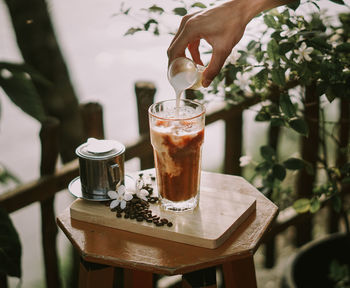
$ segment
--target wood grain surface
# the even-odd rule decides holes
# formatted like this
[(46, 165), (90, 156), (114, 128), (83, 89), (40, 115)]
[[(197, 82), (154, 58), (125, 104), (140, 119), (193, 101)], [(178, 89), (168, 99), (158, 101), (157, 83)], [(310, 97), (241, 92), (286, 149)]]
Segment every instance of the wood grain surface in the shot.
[(233, 188), (241, 194), (256, 198), (256, 208), (228, 239), (216, 249), (210, 249), (157, 238), (100, 225), (76, 220), (71, 217), (69, 207), (60, 213), (57, 219), (58, 225), (85, 261), (130, 269), (168, 275), (182, 274), (248, 257), (252, 257), (263, 237), (269, 229), (278, 212), (277, 206), (268, 199), (242, 177), (208, 172), (203, 172), (201, 182), (203, 186), (214, 185), (218, 188)]
[(154, 237), (211, 249), (216, 248), (224, 242), (255, 209), (256, 205), (256, 198), (251, 196), (242, 194), (233, 187), (221, 187), (215, 183), (207, 183), (207, 186), (201, 186), (200, 193), (200, 202), (198, 207), (192, 211), (178, 212), (166, 211), (160, 208), (160, 204), (151, 204), (150, 208), (154, 214), (167, 219), (173, 223), (172, 227), (163, 226), (158, 227), (152, 223), (142, 222), (138, 222), (134, 219), (117, 218), (116, 213), (100, 203), (79, 199), (72, 203), (70, 207), (70, 212), (73, 219), (137, 233)]

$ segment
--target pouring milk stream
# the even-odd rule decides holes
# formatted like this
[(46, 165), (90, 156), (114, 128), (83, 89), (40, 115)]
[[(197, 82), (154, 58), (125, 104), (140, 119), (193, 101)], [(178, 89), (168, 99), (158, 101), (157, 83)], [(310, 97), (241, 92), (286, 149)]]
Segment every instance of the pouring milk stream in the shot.
[(168, 79), (175, 91), (177, 103), (177, 108), (179, 107), (180, 99), (182, 94), (185, 90), (190, 88), (195, 89), (201, 87), (202, 74), (204, 70), (203, 66), (198, 65), (191, 60), (185, 57), (181, 57), (175, 59), (170, 65), (168, 71)]

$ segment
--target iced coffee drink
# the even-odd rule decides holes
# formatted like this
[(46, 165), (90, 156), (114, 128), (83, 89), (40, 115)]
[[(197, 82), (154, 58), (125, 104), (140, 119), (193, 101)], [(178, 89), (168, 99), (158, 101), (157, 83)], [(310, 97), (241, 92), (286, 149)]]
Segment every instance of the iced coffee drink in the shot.
[(187, 100), (180, 100), (178, 108), (175, 100), (169, 100), (153, 104), (149, 110), (150, 128), (151, 142), (153, 147), (156, 170), (157, 187), (163, 209), (178, 211), (191, 210), (197, 206), (199, 199), (199, 195), (201, 164), (201, 153), (204, 136), (204, 128), (205, 110), (203, 106), (199, 103)]

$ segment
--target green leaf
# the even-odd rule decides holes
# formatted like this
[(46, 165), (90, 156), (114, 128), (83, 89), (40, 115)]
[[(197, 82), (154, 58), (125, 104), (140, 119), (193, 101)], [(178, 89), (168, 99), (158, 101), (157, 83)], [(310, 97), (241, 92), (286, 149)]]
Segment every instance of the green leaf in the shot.
[(37, 71), (33, 68), (27, 64), (23, 63), (24, 64), (17, 64), (5, 62), (0, 62), (0, 70), (5, 69), (6, 69), (13, 72), (14, 73), (25, 73), (29, 74), (31, 79), (36, 82), (46, 86), (48, 86), (52, 85), (52, 83)]
[(255, 47), (258, 42), (254, 40), (252, 40), (248, 43), (247, 48), (249, 51), (255, 48)]
[(283, 55), (292, 50), (295, 46), (295, 44), (290, 42), (284, 42), (279, 45), (279, 52), (282, 56)]
[(152, 12), (162, 14), (164, 11), (164, 9), (156, 5), (154, 5), (148, 8), (149, 12)]
[(284, 38), (280, 36), (281, 31), (280, 30), (276, 30), (278, 31), (273, 32), (270, 37), (276, 41), (278, 42), (282, 40)]
[(320, 7), (316, 2), (312, 1), (311, 3), (319, 10), (317, 11), (321, 11), (321, 8)]
[(271, 146), (265, 145), (267, 146), (261, 146), (260, 149), (260, 153), (263, 158), (268, 161), (272, 162), (274, 160), (275, 156), (275, 151)]
[(270, 162), (265, 161), (260, 163), (255, 167), (255, 171), (262, 174), (263, 175), (264, 175), (270, 170), (272, 166)]
[(151, 24), (158, 24), (158, 22), (154, 19), (149, 19), (144, 25), (145, 30), (148, 31), (149, 28)]
[(187, 10), (185, 8), (181, 7), (176, 7), (178, 8), (173, 9), (173, 11), (175, 15), (184, 16), (187, 14)]
[(321, 208), (321, 204), (319, 198), (315, 197), (311, 199), (310, 204), (310, 211), (311, 213), (315, 213)]
[(300, 198), (293, 203), (293, 207), (297, 213), (305, 213), (309, 211), (310, 209), (310, 200), (306, 198)]
[(39, 96), (35, 87), (32, 82), (31, 78), (26, 74), (13, 69), (11, 70), (6, 70), (10, 73), (8, 77), (0, 77), (0, 85), (11, 100), (15, 104), (20, 108), (26, 113), (40, 122), (42, 122), (46, 119), (46, 115), (44, 109), (40, 96)]
[(272, 69), (271, 72), (272, 81), (276, 84), (280, 86), (284, 86), (285, 84), (285, 73), (284, 69), (280, 68), (275, 68), (277, 69)]
[(270, 120), (271, 126), (277, 127), (278, 126), (284, 126), (285, 124), (285, 122), (283, 118), (282, 118), (278, 115), (272, 115)]
[(305, 136), (307, 136), (309, 131), (307, 123), (302, 119), (300, 118), (294, 117), (289, 120), (289, 124), (292, 129), (301, 134)]
[(321, 81), (317, 83), (316, 92), (317, 90), (317, 95), (321, 96), (321, 95), (325, 94), (329, 84), (324, 81)]
[(286, 175), (286, 171), (285, 167), (279, 164), (275, 164), (272, 169), (273, 176), (278, 179), (278, 180), (283, 181)]
[(255, 53), (256, 60), (259, 62), (261, 62), (263, 59), (265, 55), (265, 52), (263, 51), (259, 51)]
[(21, 267), (21, 261), (22, 249), (19, 237), (13, 225), (11, 220), (8, 215), (4, 210), (0, 208), (0, 232), (1, 230), (0, 239), (0, 274), (2, 274), (20, 278), (22, 274)]
[(342, 206), (342, 202), (341, 198), (337, 195), (335, 195), (332, 199), (332, 206), (335, 211), (339, 213), (341, 210)]
[(253, 78), (253, 82), (254, 86), (258, 89), (262, 89), (266, 84), (268, 79), (268, 69), (266, 68), (258, 72)]
[(270, 59), (275, 61), (279, 59), (279, 47), (277, 41), (275, 39), (271, 39), (268, 44), (267, 47), (267, 53)]
[(274, 16), (267, 14), (265, 16), (264, 14), (263, 20), (264, 18), (264, 22), (268, 27), (276, 29), (277, 27), (278, 29), (278, 24), (275, 19)]
[(270, 120), (270, 114), (265, 106), (263, 106), (258, 113), (255, 118), (255, 121), (260, 121), (258, 122), (266, 121)]
[(329, 1), (333, 2), (337, 4), (344, 5), (345, 4), (343, 0), (331, 0)]
[(321, 51), (327, 51), (332, 49), (332, 45), (328, 44), (327, 42), (327, 38), (325, 37), (314, 37), (311, 39), (306, 40), (307, 46), (312, 46), (317, 49)]
[(143, 31), (143, 29), (139, 28), (132, 27), (130, 28), (129, 28), (125, 34), (124, 35), (124, 36), (131, 35), (135, 34), (136, 32)]
[(347, 185), (350, 184), (350, 176), (348, 177), (346, 177), (341, 180), (341, 182), (343, 185)]
[(301, 159), (291, 157), (285, 161), (283, 163), (286, 169), (293, 170), (297, 170), (301, 169), (305, 167), (305, 162)]
[(281, 93), (279, 101), (280, 107), (282, 112), (289, 118), (295, 116), (296, 111), (295, 107), (291, 101), (289, 95), (285, 93)]
[(288, 4), (287, 7), (295, 11), (299, 6), (300, 4), (300, 0), (296, 1), (294, 1)]
[(160, 34), (158, 27), (155, 27), (153, 33), (155, 36), (159, 36)]
[(206, 8), (208, 7), (203, 3), (201, 2), (195, 2), (195, 3), (190, 6), (192, 7), (204, 8), (202, 9)]
[(346, 42), (344, 43), (343, 43), (339, 45), (335, 48), (335, 51), (341, 53), (341, 52), (346, 53), (350, 53), (350, 43)]

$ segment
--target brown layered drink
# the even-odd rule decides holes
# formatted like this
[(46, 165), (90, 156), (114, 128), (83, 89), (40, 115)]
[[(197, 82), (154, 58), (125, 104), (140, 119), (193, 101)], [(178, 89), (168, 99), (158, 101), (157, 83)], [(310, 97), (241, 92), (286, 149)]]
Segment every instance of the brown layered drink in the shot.
[[(158, 192), (160, 197), (163, 208), (171, 210), (180, 211), (192, 209), (198, 205), (199, 196), (201, 161), (201, 153), (204, 136), (204, 107), (198, 103), (186, 100), (181, 100), (180, 107), (176, 109), (175, 99), (154, 104), (150, 109), (150, 124), (151, 142), (153, 146), (156, 170)], [(162, 108), (153, 106), (158, 104), (162, 104)]]

